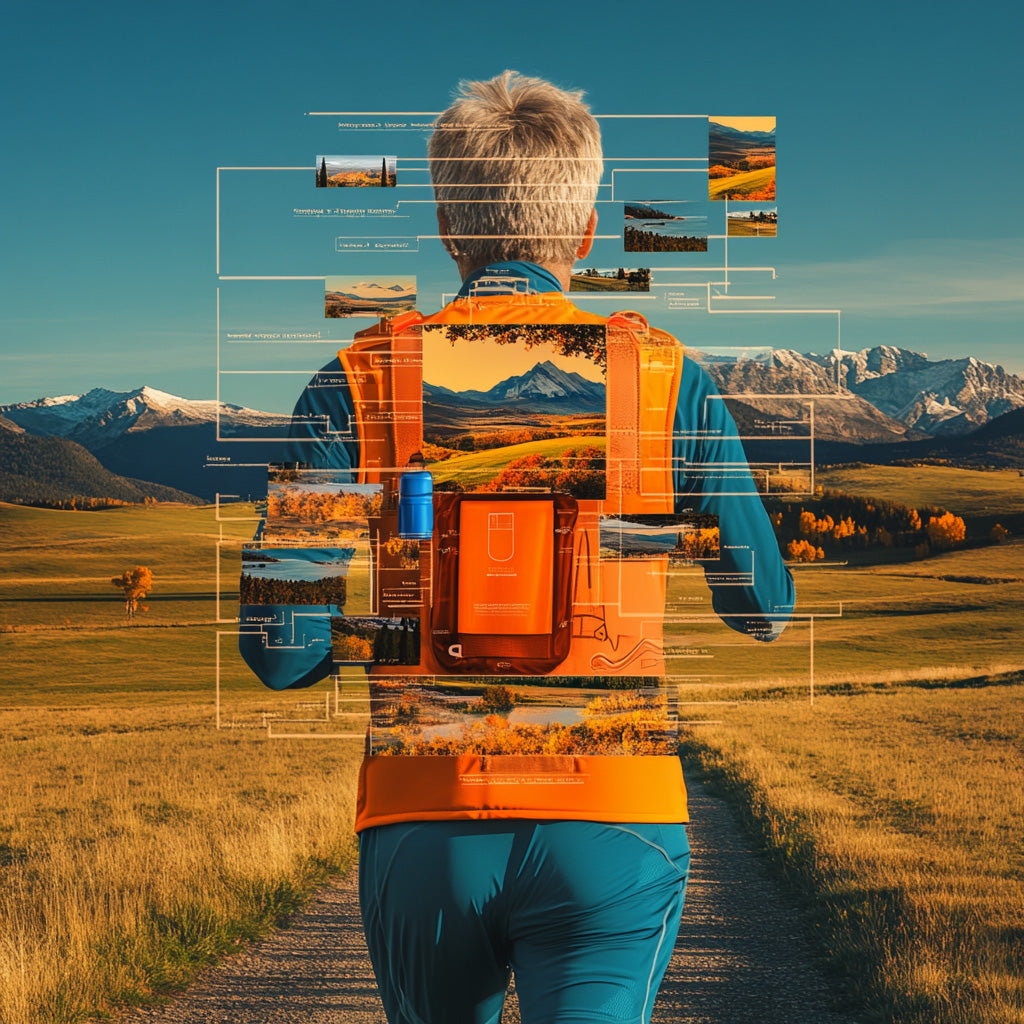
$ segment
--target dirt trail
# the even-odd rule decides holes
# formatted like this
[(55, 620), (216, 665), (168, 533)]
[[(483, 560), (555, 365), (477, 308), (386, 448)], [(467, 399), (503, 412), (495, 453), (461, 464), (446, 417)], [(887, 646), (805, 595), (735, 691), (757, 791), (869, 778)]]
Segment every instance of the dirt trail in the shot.
[[(834, 1007), (833, 989), (818, 964), (814, 947), (795, 901), (772, 880), (726, 804), (695, 784), (690, 784), (692, 868), (679, 937), (653, 1015), (654, 1024), (856, 1024), (856, 1018)], [(288, 928), (207, 973), (185, 994), (164, 1007), (133, 1011), (123, 1024), (386, 1024), (361, 932), (354, 875), (327, 888)], [(503, 1024), (521, 1024), (513, 987), (504, 1012)]]

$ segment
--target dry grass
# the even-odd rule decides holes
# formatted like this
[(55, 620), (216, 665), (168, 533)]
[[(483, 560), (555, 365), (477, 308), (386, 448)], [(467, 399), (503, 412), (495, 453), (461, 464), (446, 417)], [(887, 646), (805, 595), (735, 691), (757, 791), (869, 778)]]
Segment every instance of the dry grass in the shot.
[[(227, 523), (220, 557), (222, 598), (218, 625), (213, 590), (220, 527), (211, 509), (120, 509), (98, 514), (0, 507), (0, 562), (5, 592), (0, 608), (0, 772), (0, 1022), (18, 1024), (84, 1020), (186, 983), (201, 966), (285, 918), (328, 875), (349, 865), (358, 740), (272, 741), (251, 729), (213, 730), (214, 662), (218, 629), (229, 631), (239, 551), (252, 523)], [(844, 618), (818, 620), (814, 655), (821, 696), (812, 712), (800, 702), (808, 676), (807, 625), (796, 626), (765, 649), (698, 615), (676, 626), (680, 646), (707, 648), (714, 660), (680, 663), (701, 676), (683, 697), (747, 698), (747, 704), (710, 710), (727, 724), (695, 729), (686, 750), (740, 798), (779, 859), (819, 900), (830, 949), (879, 1018), (909, 1024), (1022, 1024), (1020, 952), (1024, 931), (1020, 688), (898, 689), (839, 695), (838, 688), (1013, 673), (1024, 584), (1024, 540), (994, 548), (959, 552), (904, 565), (807, 569), (798, 579), (801, 612), (844, 604)], [(303, 701), (323, 700), (324, 687), (284, 695), (265, 692), (236, 659), (222, 666), (222, 700), (232, 721), (256, 722), (267, 709), (297, 715)], [(109, 577), (134, 564), (151, 565), (158, 586), (140, 625), (127, 627)]]
[[(214, 730), (214, 657), (217, 628), (213, 584), (220, 528), (213, 509), (165, 507), (113, 509), (108, 512), (61, 512), (0, 505), (0, 570), (3, 574), (0, 711), (0, 1023), (45, 1024), (106, 1016), (125, 1003), (144, 1002), (187, 983), (201, 967), (284, 921), (330, 874), (345, 871), (353, 862), (354, 789), (361, 742), (341, 739), (313, 744), (269, 740), (256, 729)], [(127, 626), (109, 577), (134, 564), (152, 565), (156, 586), (149, 610), (136, 626)], [(230, 695), (258, 723), (258, 709), (293, 705), (299, 698), (266, 692), (235, 658), (225, 675)], [(230, 620), (240, 544), (228, 544), (222, 552), (223, 616)], [(251, 536), (251, 523), (227, 523), (227, 537)]]
[(847, 976), (854, 995), (876, 1019), (899, 1024), (1018, 1024), (1024, 1021), (1024, 789), (1022, 687), (1018, 685), (963, 689), (906, 688), (895, 692), (823, 697), (813, 708), (790, 701), (748, 703), (728, 710), (725, 723), (690, 729), (683, 746), (692, 770), (705, 772), (740, 803), (749, 822), (788, 873), (815, 902), (828, 955)]
[(123, 1002), (142, 1001), (188, 981), (198, 968), (283, 921), (327, 876), (351, 865), (355, 767), (361, 752), (358, 743), (340, 741), (328, 750), (213, 732), (205, 708), (201, 713), (184, 706), (132, 712), (107, 707), (69, 711), (7, 712), (0, 714), (0, 759), (5, 777), (0, 806), (0, 1018), (6, 1024), (83, 1020)]

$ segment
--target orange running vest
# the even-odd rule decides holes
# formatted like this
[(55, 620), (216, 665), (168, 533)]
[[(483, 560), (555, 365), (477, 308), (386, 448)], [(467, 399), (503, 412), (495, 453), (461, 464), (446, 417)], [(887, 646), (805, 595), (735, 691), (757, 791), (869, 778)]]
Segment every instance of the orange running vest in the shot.
[[(551, 674), (580, 676), (665, 675), (661, 637), (635, 634), (637, 621), (660, 621), (664, 608), (664, 588), (643, 561), (598, 562), (600, 514), (674, 512), (672, 460), (673, 425), (684, 349), (670, 334), (650, 328), (639, 313), (618, 313), (606, 318), (579, 310), (559, 292), (536, 295), (489, 295), (457, 299), (430, 318), (411, 311), (357, 333), (355, 342), (338, 353), (353, 399), (360, 453), (358, 483), (384, 483), (385, 492), (395, 487), (395, 473), (380, 473), (383, 467), (402, 467), (423, 446), (421, 328), (438, 324), (605, 324), (607, 351), (607, 487), (605, 500), (579, 500), (574, 538), (578, 548), (596, 556), (575, 559), (571, 609), (574, 625), (567, 655)], [(605, 822), (686, 822), (686, 792), (678, 757), (666, 755), (586, 755), (574, 756), (465, 754), (456, 756), (365, 756), (359, 775), (356, 830), (404, 821), (506, 818), (591, 820)], [(435, 543), (421, 543), (422, 623), (431, 623), (430, 568), (438, 561)], [(448, 674), (425, 640), (419, 666), (386, 669), (388, 676)]]

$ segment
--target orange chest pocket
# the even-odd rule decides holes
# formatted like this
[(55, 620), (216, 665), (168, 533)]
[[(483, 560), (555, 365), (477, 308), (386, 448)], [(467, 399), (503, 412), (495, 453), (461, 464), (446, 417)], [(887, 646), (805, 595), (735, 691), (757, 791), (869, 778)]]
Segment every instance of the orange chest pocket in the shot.
[(445, 668), (458, 673), (543, 674), (555, 669), (569, 654), (573, 540), (578, 504), (568, 495), (496, 494), (435, 494), (435, 540), (437, 554), (431, 632), (434, 655)]

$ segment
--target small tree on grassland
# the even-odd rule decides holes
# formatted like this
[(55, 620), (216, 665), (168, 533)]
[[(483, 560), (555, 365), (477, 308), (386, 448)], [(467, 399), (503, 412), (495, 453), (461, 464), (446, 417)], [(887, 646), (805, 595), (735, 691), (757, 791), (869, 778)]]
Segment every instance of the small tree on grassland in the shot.
[(940, 516), (931, 516), (925, 528), (932, 546), (939, 549), (950, 548), (964, 541), (965, 537), (965, 524), (962, 518), (947, 512)]
[[(152, 572), (148, 567), (137, 566), (132, 569), (123, 571), (120, 576), (111, 578), (111, 584), (121, 590), (125, 599), (125, 607), (127, 618), (132, 621), (140, 607), (140, 602), (149, 592), (153, 586)], [(141, 610), (146, 610), (144, 605)]]

